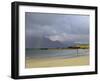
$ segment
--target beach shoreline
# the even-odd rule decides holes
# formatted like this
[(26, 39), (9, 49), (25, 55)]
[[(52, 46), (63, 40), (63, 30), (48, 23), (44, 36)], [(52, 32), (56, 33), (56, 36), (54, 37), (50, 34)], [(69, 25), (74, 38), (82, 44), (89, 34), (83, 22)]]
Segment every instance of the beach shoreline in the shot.
[(78, 56), (66, 58), (60, 57), (44, 58), (40, 59), (27, 58), (25, 61), (25, 68), (37, 68), (50, 67), (56, 67), (69, 66), (78, 66), (89, 65), (89, 55), (86, 55), (82, 56)]

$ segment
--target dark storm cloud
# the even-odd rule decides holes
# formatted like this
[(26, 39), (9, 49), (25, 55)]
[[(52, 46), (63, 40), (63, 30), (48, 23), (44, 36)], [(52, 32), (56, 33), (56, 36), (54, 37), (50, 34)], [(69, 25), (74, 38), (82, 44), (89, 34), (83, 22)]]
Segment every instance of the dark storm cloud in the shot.
[(67, 41), (82, 42), (89, 42), (89, 16), (79, 15), (64, 15), (58, 14), (60, 15), (56, 14), (47, 14), (46, 12), (46, 14), (26, 12), (25, 15), (25, 25), (26, 31), (25, 29), (26, 41), (26, 47), (32, 47), (31, 44), (32, 43), (34, 42), (34, 38), (38, 38), (36, 39), (40, 41), (36, 42), (39, 44), (42, 40), (42, 43), (46, 41), (42, 39), (45, 38), (43, 39), (47, 38), (49, 40), (54, 41), (58, 41), (62, 43), (69, 42)]

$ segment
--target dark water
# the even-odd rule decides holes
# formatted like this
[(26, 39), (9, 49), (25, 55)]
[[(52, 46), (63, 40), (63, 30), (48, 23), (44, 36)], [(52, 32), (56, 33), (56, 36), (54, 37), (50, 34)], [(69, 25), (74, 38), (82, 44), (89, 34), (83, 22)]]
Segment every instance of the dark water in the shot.
[(84, 55), (88, 55), (89, 54), (89, 50), (87, 49), (78, 49), (78, 52), (77, 49), (72, 49), (58, 50), (60, 49), (56, 50), (35, 50), (27, 49), (26, 52), (26, 58), (42, 58), (55, 57), (73, 57), (78, 55), (79, 56)]

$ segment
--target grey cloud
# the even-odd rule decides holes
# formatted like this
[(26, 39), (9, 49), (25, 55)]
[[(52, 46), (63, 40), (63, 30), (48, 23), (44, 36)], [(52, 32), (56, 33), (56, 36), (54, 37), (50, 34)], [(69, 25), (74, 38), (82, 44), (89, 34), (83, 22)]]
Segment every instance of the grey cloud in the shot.
[[(60, 41), (60, 43), (63, 39), (64, 42), (70, 41), (72, 40), (76, 42), (77, 40), (77, 42), (84, 41), (89, 42), (89, 16), (79, 15), (68, 15), (54, 14), (40, 13), (36, 13), (26, 12), (25, 15), (25, 29), (26, 41), (29, 41), (30, 40), (30, 42), (34, 41), (30, 39), (32, 38), (34, 39), (34, 37), (39, 37), (40, 41), (42, 37), (43, 39), (44, 37), (50, 39), (48, 40), (52, 40), (52, 38), (56, 40), (54, 41)], [(26, 43), (26, 47), (28, 44), (28, 48), (29, 47), (28, 43)], [(63, 37), (63, 33), (65, 34)]]

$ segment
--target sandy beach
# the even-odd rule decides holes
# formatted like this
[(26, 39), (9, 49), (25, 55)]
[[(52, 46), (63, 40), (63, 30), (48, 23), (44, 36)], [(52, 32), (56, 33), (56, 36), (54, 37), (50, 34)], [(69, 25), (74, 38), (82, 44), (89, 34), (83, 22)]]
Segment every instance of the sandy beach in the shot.
[(38, 59), (31, 59), (33, 58), (29, 59), (31, 58), (26, 59), (25, 66), (25, 68), (35, 68), (48, 67), (55, 67), (68, 66), (76, 66), (89, 65), (89, 56), (87, 55), (83, 56), (81, 56), (66, 58), (54, 57), (50, 58)]

